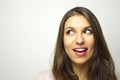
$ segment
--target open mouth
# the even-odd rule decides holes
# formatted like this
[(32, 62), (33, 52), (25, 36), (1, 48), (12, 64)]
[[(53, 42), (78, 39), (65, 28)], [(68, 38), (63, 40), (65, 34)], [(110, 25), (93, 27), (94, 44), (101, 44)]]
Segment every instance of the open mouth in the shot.
[(78, 52), (86, 52), (87, 50), (87, 48), (75, 48), (77, 49), (73, 49), (73, 51)]
[(77, 48), (73, 49), (73, 50), (77, 56), (84, 56), (87, 52), (88, 48)]

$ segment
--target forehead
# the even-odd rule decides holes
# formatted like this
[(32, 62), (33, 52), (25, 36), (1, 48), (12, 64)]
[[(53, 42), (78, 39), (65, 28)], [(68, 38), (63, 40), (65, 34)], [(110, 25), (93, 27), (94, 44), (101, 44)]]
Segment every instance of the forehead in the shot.
[(73, 16), (67, 19), (65, 23), (65, 26), (63, 27), (83, 27), (90, 26), (90, 25), (87, 19), (82, 15), (76, 15), (74, 16)]

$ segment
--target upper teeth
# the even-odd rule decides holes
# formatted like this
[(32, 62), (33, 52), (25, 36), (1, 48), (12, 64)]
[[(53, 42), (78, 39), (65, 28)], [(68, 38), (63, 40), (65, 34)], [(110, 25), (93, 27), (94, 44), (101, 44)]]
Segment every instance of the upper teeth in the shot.
[(85, 49), (74, 49), (77, 51), (85, 51)]

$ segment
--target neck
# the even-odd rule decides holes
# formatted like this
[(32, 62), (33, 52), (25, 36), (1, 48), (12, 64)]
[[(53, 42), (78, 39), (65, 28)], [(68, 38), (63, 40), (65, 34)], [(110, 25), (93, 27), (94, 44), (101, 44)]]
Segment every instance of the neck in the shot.
[(76, 74), (79, 78), (79, 80), (87, 80), (87, 76), (88, 66), (87, 64), (82, 65), (76, 64), (73, 63), (73, 69)]

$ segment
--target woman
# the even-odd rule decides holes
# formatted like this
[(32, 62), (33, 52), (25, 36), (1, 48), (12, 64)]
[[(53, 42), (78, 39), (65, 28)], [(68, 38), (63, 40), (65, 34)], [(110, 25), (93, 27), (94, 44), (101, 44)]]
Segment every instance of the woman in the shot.
[(40, 72), (37, 77), (37, 80), (117, 80), (115, 73), (115, 70), (114, 63), (111, 56), (107, 46), (102, 32), (101, 27), (97, 19), (93, 13), (89, 10), (87, 8), (81, 7), (75, 7), (68, 11), (64, 16), (60, 24), (60, 26), (57, 41), (55, 49), (55, 53), (54, 57), (53, 66), (51, 71), (48, 71)]

